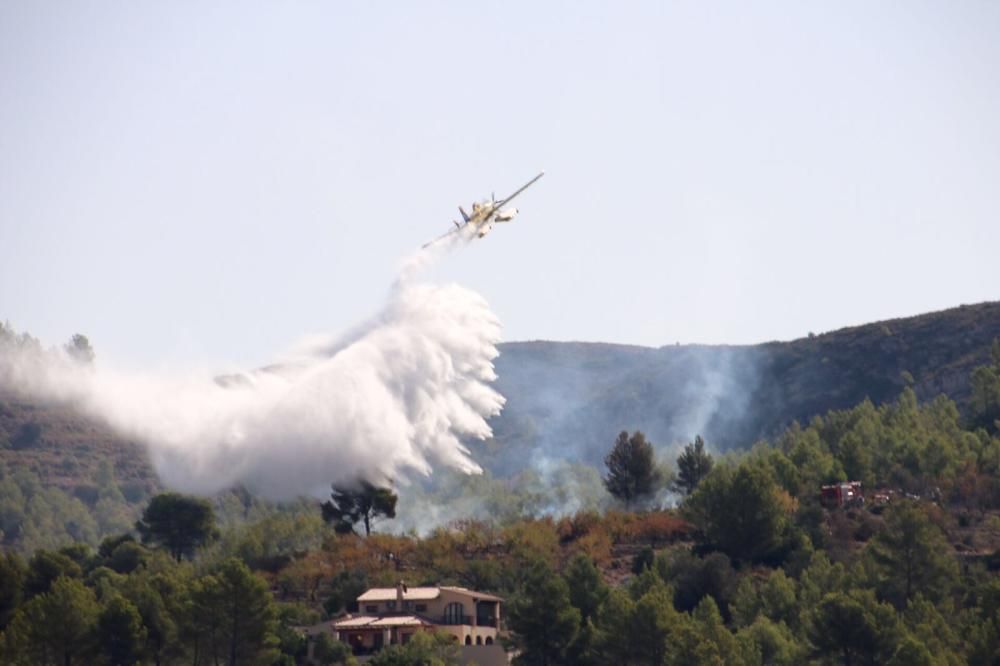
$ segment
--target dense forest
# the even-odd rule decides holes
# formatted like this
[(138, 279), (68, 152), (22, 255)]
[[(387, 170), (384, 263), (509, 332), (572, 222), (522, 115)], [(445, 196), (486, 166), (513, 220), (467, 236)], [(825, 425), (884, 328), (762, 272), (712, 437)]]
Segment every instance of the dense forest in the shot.
[[(375, 520), (372, 533), (340, 514), (335, 524), (315, 500), (274, 506), (239, 488), (209, 500), (165, 493), (139, 468), (111, 457), (82, 456), (75, 464), (93, 474), (87, 488), (51, 482), (45, 431), (19, 425), (4, 437), (6, 452), (42, 451), (39, 457), (10, 457), (0, 469), (0, 526), (6, 539), (0, 569), (0, 662), (15, 664), (306, 664), (308, 628), (346, 611), (360, 592), (371, 586), (456, 584), (504, 596), (508, 646), (521, 664), (986, 664), (1000, 659), (1000, 341), (992, 343), (992, 358), (969, 372), (962, 409), (945, 394), (923, 401), (910, 380), (887, 402), (864, 400), (790, 426), (746, 450), (721, 453), (711, 440), (693, 439), (669, 460), (638, 429), (605, 436), (603, 467), (563, 466), (543, 481), (536, 471), (508, 477), (446, 477), (434, 488), (420, 490), (414, 507), (454, 506), (453, 520), (419, 532), (400, 532), (396, 522)], [(380, 652), (371, 664), (455, 664), (458, 657), (449, 644), (424, 638)], [(821, 486), (860, 480), (866, 501), (821, 503)], [(320, 636), (311, 648), (316, 663), (351, 663), (344, 646)], [(164, 516), (189, 516), (178, 531)], [(455, 514), (475, 505), (475, 519)], [(551, 487), (557, 477), (573, 492)], [(550, 510), (560, 500), (572, 511)]]

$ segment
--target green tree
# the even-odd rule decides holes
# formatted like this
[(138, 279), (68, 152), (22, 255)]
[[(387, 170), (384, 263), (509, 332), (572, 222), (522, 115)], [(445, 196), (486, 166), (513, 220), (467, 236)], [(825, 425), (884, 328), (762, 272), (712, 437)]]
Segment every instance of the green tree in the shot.
[(458, 666), (463, 663), (460, 658), (460, 650), (451, 636), (443, 633), (423, 632), (417, 632), (406, 645), (393, 645), (382, 650), (366, 663), (372, 666)]
[[(626, 591), (620, 588), (612, 588), (604, 604), (600, 607), (596, 622), (599, 663), (616, 664), (635, 664), (637, 647), (632, 640), (634, 629), (632, 621), (635, 612), (635, 602)], [(664, 603), (663, 613), (667, 615), (673, 610), (668, 596), (664, 596)]]
[(651, 664), (649, 665), (668, 663), (675, 646), (678, 628), (684, 625), (681, 614), (677, 613), (671, 602), (671, 590), (661, 581), (657, 581), (639, 598), (635, 605), (626, 635), (631, 646), (634, 661), (621, 663)]
[(61, 577), (74, 578), (81, 578), (83, 574), (80, 565), (64, 553), (38, 549), (29, 561), (24, 587), (26, 596), (30, 597), (47, 592), (50, 588), (53, 582)]
[(139, 613), (147, 633), (144, 648), (144, 659), (157, 666), (166, 663), (170, 663), (182, 653), (179, 624), (189, 611), (188, 590), (187, 582), (175, 568), (154, 573), (139, 571), (129, 576), (124, 586), (123, 592)]
[(590, 558), (582, 553), (578, 553), (569, 563), (563, 575), (569, 589), (570, 603), (580, 612), (582, 624), (595, 616), (598, 609), (607, 597), (608, 589), (600, 573)]
[(706, 595), (693, 611), (691, 624), (698, 639), (695, 648), (696, 660), (683, 659), (680, 663), (722, 664), (737, 664), (740, 660), (740, 647), (738, 642), (724, 624), (718, 608), (712, 597)]
[(887, 666), (938, 666), (941, 662), (935, 659), (929, 650), (922, 642), (911, 636), (906, 636), (901, 641), (891, 659), (887, 662)]
[(674, 485), (675, 490), (686, 495), (691, 494), (703, 478), (711, 471), (713, 464), (713, 458), (705, 449), (705, 442), (699, 434), (693, 442), (685, 446), (683, 451), (677, 458), (678, 475)]
[(210, 650), (215, 663), (223, 663), (232, 666), (243, 664), (271, 663), (278, 656), (276, 630), (276, 610), (266, 582), (255, 575), (239, 560), (231, 558), (224, 562), (214, 574), (204, 577), (192, 594), (195, 611), (191, 619), (196, 622), (202, 621), (207, 640), (203, 642)]
[(660, 472), (655, 462), (653, 446), (647, 442), (643, 433), (637, 431), (630, 437), (626, 431), (621, 431), (612, 449), (604, 460), (609, 472), (603, 481), (608, 492), (625, 503), (626, 507), (630, 507), (633, 502), (653, 494), (656, 490), (661, 478)]
[(144, 543), (163, 546), (178, 563), (184, 556), (191, 557), (196, 549), (217, 535), (212, 507), (207, 501), (170, 492), (157, 495), (152, 498), (136, 527)]
[(331, 615), (338, 613), (341, 609), (356, 610), (356, 598), (370, 587), (368, 576), (364, 570), (345, 570), (337, 573), (332, 579), (327, 581), (329, 593), (328, 597), (324, 604), (324, 609)]
[(797, 641), (791, 630), (782, 623), (776, 623), (766, 617), (758, 617), (753, 623), (739, 631), (736, 637), (738, 642), (742, 645), (742, 654), (754, 654), (760, 657), (754, 661), (746, 660), (752, 663), (773, 666), (794, 666), (807, 662), (803, 648)]
[(50, 590), (31, 599), (18, 610), (3, 636), (4, 641), (0, 662), (17, 666), (69, 666), (89, 663), (93, 652), (93, 635), (99, 609), (94, 593), (83, 585), (79, 580), (62, 577), (54, 581)]
[(120, 595), (113, 595), (97, 618), (97, 644), (101, 652), (107, 659), (109, 666), (129, 666), (139, 662), (147, 636), (147, 632), (139, 612), (133, 604)]
[(152, 553), (141, 545), (133, 541), (126, 541), (117, 546), (106, 561), (107, 566), (118, 573), (125, 574), (130, 574), (148, 561), (151, 554)]
[(884, 663), (894, 654), (898, 637), (898, 620), (891, 606), (878, 603), (871, 592), (854, 591), (850, 594), (839, 592), (826, 595), (815, 610), (810, 613), (806, 621), (807, 637), (817, 656), (840, 656), (845, 666), (863, 663)]
[(70, 357), (76, 362), (84, 364), (92, 364), (95, 358), (95, 353), (88, 338), (81, 334), (74, 334), (71, 339), (65, 346), (65, 350)]
[(683, 612), (693, 611), (706, 596), (711, 596), (725, 615), (729, 616), (729, 604), (736, 587), (736, 577), (729, 559), (724, 553), (714, 552), (701, 559), (687, 550), (677, 550), (670, 554), (661, 556), (656, 560), (656, 569), (659, 574), (674, 590), (673, 601), (674, 607)]
[(313, 650), (313, 657), (320, 666), (335, 666), (345, 664), (354, 664), (355, 660), (348, 645), (341, 641), (335, 639), (329, 634), (325, 633), (321, 633), (316, 638)]
[(396, 513), (397, 495), (387, 488), (380, 488), (365, 480), (361, 480), (354, 484), (342, 486), (333, 485), (331, 499), (322, 505), (322, 517), (328, 523), (332, 523), (338, 533), (352, 533), (357, 522), (363, 522), (366, 536), (370, 536), (372, 523), (379, 517), (395, 518)]
[(741, 579), (733, 597), (732, 610), (733, 618), (738, 626), (749, 626), (762, 616), (776, 623), (782, 623), (797, 631), (800, 627), (801, 614), (797, 597), (795, 580), (787, 576), (782, 569), (776, 569), (763, 581), (751, 576), (746, 576)]
[(580, 612), (571, 604), (569, 589), (564, 579), (554, 573), (548, 565), (536, 560), (525, 574), (523, 586), (508, 608), (508, 624), (515, 635), (514, 640), (522, 651), (516, 662), (526, 666), (546, 666), (565, 663), (566, 652), (577, 633), (580, 625)]
[(957, 666), (965, 662), (960, 656), (965, 650), (964, 641), (948, 618), (954, 618), (954, 610), (948, 602), (942, 603), (940, 611), (935, 605), (918, 594), (910, 602), (904, 614), (905, 624), (912, 636), (916, 639), (934, 655), (937, 663)]
[(598, 613), (596, 627), (597, 663), (607, 664), (653, 665), (678, 663), (680, 652), (678, 648), (679, 637), (690, 623), (689, 616), (676, 611), (672, 603), (673, 590), (654, 572), (648, 569), (631, 583), (627, 594), (621, 589), (612, 589)]
[(746, 462), (735, 469), (728, 466), (718, 467), (701, 482), (693, 494), (689, 496), (684, 505), (685, 514), (700, 528), (708, 542), (737, 560), (759, 560), (773, 553), (780, 544), (788, 524), (787, 506), (783, 505), (781, 492), (768, 468)]
[(846, 573), (843, 563), (832, 563), (824, 551), (818, 551), (813, 553), (807, 566), (802, 572), (799, 578), (799, 584), (798, 597), (803, 608), (812, 608), (818, 605), (826, 594), (847, 588)]
[(971, 387), (970, 410), (970, 425), (975, 428), (980, 426), (993, 434), (1000, 432), (1000, 338), (993, 340), (992, 349), (992, 364), (978, 367), (973, 372), (970, 379)]
[(904, 608), (917, 592), (932, 600), (939, 600), (957, 576), (957, 565), (950, 554), (951, 548), (940, 529), (930, 521), (920, 506), (914, 502), (903, 502), (893, 506), (887, 513), (885, 528), (873, 539), (868, 551), (879, 572), (879, 588), (882, 596), (900, 608)]
[(22, 592), (27, 574), (27, 569), (25, 563), (17, 553), (8, 552), (0, 556), (0, 633), (7, 626), (17, 608), (21, 604), (23, 596)]

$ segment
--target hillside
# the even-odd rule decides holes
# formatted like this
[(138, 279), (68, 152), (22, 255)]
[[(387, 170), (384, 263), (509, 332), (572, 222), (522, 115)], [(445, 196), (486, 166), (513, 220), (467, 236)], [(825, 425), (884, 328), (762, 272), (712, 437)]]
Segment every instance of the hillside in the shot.
[(153, 470), (139, 446), (134, 442), (121, 438), (104, 426), (58, 404), (35, 404), (11, 394), (0, 392), (0, 463), (27, 469), (37, 475), (47, 486), (59, 488), (73, 493), (78, 487), (97, 478), (102, 465), (108, 464), (126, 499), (141, 499), (155, 491), (159, 486)]
[[(673, 445), (701, 434), (712, 444), (724, 449), (747, 447), (759, 438), (771, 436), (796, 419), (803, 422), (828, 410), (851, 407), (867, 397), (876, 403), (893, 399), (905, 385), (904, 374), (909, 373), (918, 396), (925, 401), (944, 391), (962, 406), (968, 398), (968, 376), (974, 367), (988, 362), (990, 342), (1000, 335), (1000, 301), (854, 327), (793, 341), (749, 346), (711, 346), (687, 345), (652, 348), (594, 343), (520, 342), (503, 344), (497, 361), (498, 387), (508, 400), (505, 411), (493, 421), (495, 439), (473, 445), (475, 456), (498, 477), (549, 461), (567, 460), (600, 466), (615, 435), (621, 429), (641, 429), (658, 445)], [(12, 469), (30, 469), (45, 486), (58, 488), (89, 502), (103, 462), (108, 460), (116, 482), (128, 501), (147, 497), (158, 485), (142, 448), (62, 406), (34, 404), (0, 391), (0, 462)]]
[(507, 473), (548, 460), (564, 459), (600, 465), (617, 431), (640, 428), (658, 445), (690, 441), (697, 433), (721, 449), (743, 448), (775, 434), (796, 419), (803, 423), (826, 410), (848, 408), (868, 398), (877, 404), (893, 399), (909, 381), (922, 401), (945, 392), (964, 409), (969, 395), (968, 379), (972, 369), (989, 361), (991, 340), (1000, 336), (1000, 302), (991, 302), (849, 328), (787, 342), (773, 342), (750, 346), (713, 346), (683, 345), (652, 348), (594, 343), (525, 342), (503, 344), (497, 366), (499, 390), (509, 399), (504, 411), (494, 422), (495, 439), (475, 448), (494, 473)]

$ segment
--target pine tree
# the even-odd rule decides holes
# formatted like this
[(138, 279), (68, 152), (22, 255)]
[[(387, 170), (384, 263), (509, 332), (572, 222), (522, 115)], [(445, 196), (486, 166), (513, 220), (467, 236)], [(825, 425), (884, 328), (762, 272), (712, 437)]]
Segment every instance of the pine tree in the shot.
[(580, 611), (582, 624), (594, 617), (598, 609), (608, 595), (608, 588), (598, 570), (591, 559), (585, 553), (578, 553), (569, 563), (563, 575), (569, 588), (570, 600), (574, 607)]
[(143, 624), (139, 612), (133, 604), (121, 596), (115, 595), (108, 602), (98, 617), (97, 626), (97, 644), (111, 666), (123, 666), (136, 664), (140, 659), (147, 636), (147, 631)]
[(142, 538), (143, 543), (162, 545), (178, 562), (185, 556), (190, 557), (196, 549), (216, 535), (214, 514), (210, 504), (204, 500), (171, 492), (158, 495), (152, 498), (136, 528)]
[(90, 663), (93, 652), (93, 633), (99, 609), (94, 593), (78, 580), (60, 576), (52, 585), (50, 590), (33, 598), (18, 610), (3, 636), (4, 641), (0, 654), (0, 662), (20, 666), (57, 663), (66, 666)]
[(894, 505), (886, 517), (886, 527), (873, 540), (869, 552), (881, 575), (881, 595), (900, 608), (904, 608), (917, 592), (932, 600), (940, 599), (957, 574), (957, 565), (949, 552), (951, 548), (940, 529), (930, 521), (919, 505), (910, 502)]
[(698, 434), (693, 443), (687, 444), (677, 460), (678, 470), (678, 477), (674, 485), (675, 490), (687, 495), (694, 491), (700, 481), (711, 471), (713, 464), (713, 458), (705, 449), (704, 439)]
[(356, 484), (340, 486), (334, 484), (331, 499), (321, 506), (323, 518), (327, 523), (333, 523), (336, 532), (346, 534), (354, 531), (354, 525), (359, 522), (363, 522), (366, 536), (370, 536), (372, 523), (379, 517), (394, 518), (398, 496), (387, 488), (380, 488), (365, 480), (361, 480)]
[(635, 501), (651, 495), (657, 490), (657, 486), (661, 479), (660, 473), (655, 464), (653, 447), (645, 438), (642, 432), (637, 431), (630, 437), (626, 431), (621, 431), (613, 448), (604, 460), (608, 470), (608, 474), (604, 481), (605, 486), (612, 495), (624, 502), (627, 508)]
[(516, 663), (527, 665), (549, 666), (566, 663), (566, 652), (578, 632), (580, 624), (580, 611), (571, 605), (569, 589), (564, 579), (556, 574), (544, 562), (538, 561), (530, 566), (520, 593), (511, 603), (508, 612), (508, 621), (522, 652)]
[(230, 557), (214, 574), (202, 579), (192, 595), (196, 611), (191, 621), (205, 620), (200, 628), (215, 662), (235, 666), (246, 663), (270, 662), (277, 656), (276, 617), (275, 606), (266, 582), (254, 574), (239, 560)]

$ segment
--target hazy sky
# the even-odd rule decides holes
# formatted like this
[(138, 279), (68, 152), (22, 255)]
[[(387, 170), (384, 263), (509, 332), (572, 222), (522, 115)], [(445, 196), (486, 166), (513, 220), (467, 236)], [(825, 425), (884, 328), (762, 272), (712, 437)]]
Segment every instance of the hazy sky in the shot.
[(0, 317), (53, 345), (80, 331), (91, 337), (100, 356), (127, 364), (262, 363), (304, 334), (342, 330), (378, 310), (402, 256), (447, 229), (459, 203), (511, 191), (544, 168), (548, 175), (519, 198), (520, 218), (439, 265), (432, 278), (464, 284), (484, 294), (503, 321), (507, 340), (546, 338), (647, 344), (757, 342), (1000, 297), (1000, 2), (669, 3), (665, 2), (337, 2), (0, 2)]

